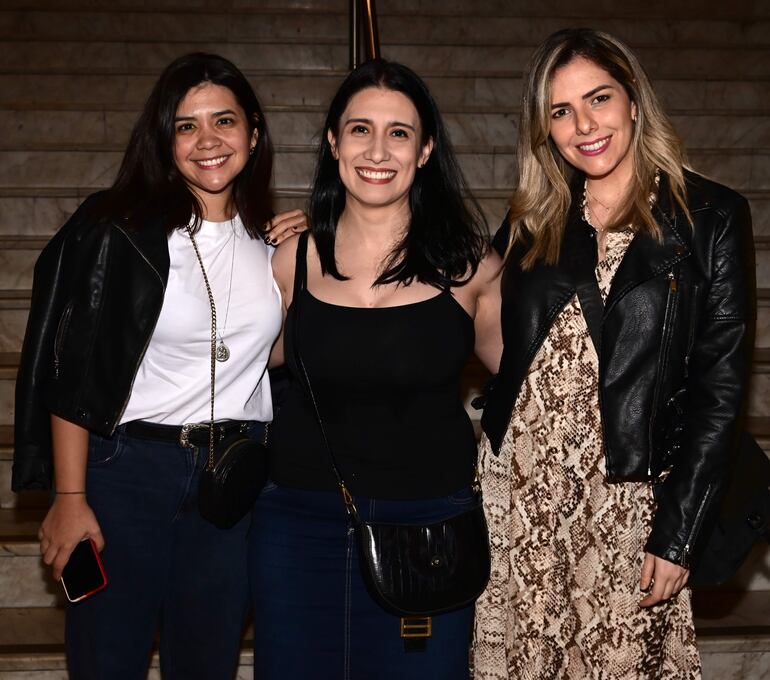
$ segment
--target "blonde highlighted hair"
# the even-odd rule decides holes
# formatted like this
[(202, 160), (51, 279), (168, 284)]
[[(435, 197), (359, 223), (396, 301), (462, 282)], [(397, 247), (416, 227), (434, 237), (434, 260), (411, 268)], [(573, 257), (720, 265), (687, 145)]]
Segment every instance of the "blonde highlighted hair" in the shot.
[(596, 64), (622, 85), (637, 110), (632, 143), (634, 180), (617, 210), (612, 226), (633, 224), (635, 228), (660, 240), (660, 229), (652, 213), (648, 195), (655, 190), (656, 168), (667, 174), (672, 208), (678, 205), (691, 223), (687, 206), (683, 168), (688, 167), (685, 150), (669, 118), (663, 109), (639, 61), (625, 44), (608, 34), (585, 28), (559, 30), (541, 44), (532, 57), (522, 96), (517, 156), (517, 188), (512, 196), (510, 210), (511, 234), (508, 251), (514, 243), (523, 242), (527, 250), (520, 264), (529, 269), (538, 259), (554, 265), (558, 260), (565, 226), (572, 199), (569, 185), (575, 171), (561, 156), (550, 137), (551, 113), (551, 86), (554, 73), (574, 59), (582, 57)]

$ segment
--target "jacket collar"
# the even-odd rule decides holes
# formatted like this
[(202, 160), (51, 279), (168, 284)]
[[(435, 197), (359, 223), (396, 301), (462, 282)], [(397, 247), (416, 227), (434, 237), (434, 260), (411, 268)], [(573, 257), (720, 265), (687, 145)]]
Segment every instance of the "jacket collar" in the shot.
[(136, 228), (126, 219), (115, 220), (113, 224), (124, 234), (159, 277), (164, 288), (167, 282), (170, 265), (168, 246), (168, 240), (163, 222), (159, 217), (152, 217), (140, 228)]
[[(689, 256), (691, 239), (686, 221), (679, 211), (671, 211), (671, 202), (668, 187), (668, 177), (662, 172), (658, 193), (658, 199), (653, 209), (653, 214), (661, 229), (662, 242), (646, 234), (637, 234), (633, 239), (614, 277), (605, 305), (605, 314), (630, 290), (641, 283), (672, 269), (676, 263)], [(566, 225), (559, 264), (569, 271), (577, 282), (587, 275), (586, 269), (594, 270), (597, 262), (597, 247), (593, 229), (584, 222), (580, 207), (584, 177), (580, 174), (572, 183), (572, 205)]]

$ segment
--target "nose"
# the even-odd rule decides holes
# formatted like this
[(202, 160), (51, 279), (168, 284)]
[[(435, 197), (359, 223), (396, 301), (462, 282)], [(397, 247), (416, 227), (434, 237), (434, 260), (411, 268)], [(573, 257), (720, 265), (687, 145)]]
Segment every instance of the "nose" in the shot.
[(207, 125), (201, 128), (198, 137), (196, 144), (197, 148), (202, 149), (210, 149), (215, 148), (221, 144), (221, 141), (217, 133), (216, 128)]
[(575, 120), (576, 129), (579, 134), (587, 135), (594, 131), (597, 127), (596, 123), (591, 113), (590, 109), (582, 111), (576, 111)]
[(383, 162), (389, 158), (389, 154), (387, 146), (387, 140), (384, 134), (372, 133), (369, 139), (369, 144), (364, 155), (365, 158), (375, 163)]

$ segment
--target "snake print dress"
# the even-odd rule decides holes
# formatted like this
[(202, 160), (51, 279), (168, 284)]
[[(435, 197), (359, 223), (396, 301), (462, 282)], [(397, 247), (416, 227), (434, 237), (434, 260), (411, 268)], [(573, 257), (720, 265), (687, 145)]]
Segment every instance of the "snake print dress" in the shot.
[[(494, 455), (486, 437), (482, 439), (479, 461), (492, 550), (492, 579), (477, 603), (473, 653), (474, 676), (477, 680), (626, 679), (698, 680), (701, 676), (688, 588), (670, 601), (645, 610), (638, 606), (640, 572), (654, 507), (650, 484), (606, 482), (598, 396), (598, 360), (576, 295), (558, 316), (523, 382), (499, 456)], [(595, 268), (601, 294), (606, 299), (615, 272), (634, 234), (627, 231), (607, 234), (607, 255)]]

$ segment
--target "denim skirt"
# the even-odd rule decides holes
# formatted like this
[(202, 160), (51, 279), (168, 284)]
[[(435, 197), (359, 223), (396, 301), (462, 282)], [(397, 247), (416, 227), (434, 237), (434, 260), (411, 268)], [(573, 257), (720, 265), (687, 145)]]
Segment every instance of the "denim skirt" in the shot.
[[(473, 606), (433, 617), (433, 633), (422, 650), (406, 650), (399, 631), (400, 618), (384, 610), (370, 597), (361, 575), (354, 534), (339, 492), (295, 490), (268, 482), (256, 504), (250, 533), (249, 573), (254, 611), (254, 680), (393, 680), (407, 680), (430, 677), (446, 680), (468, 680), (468, 653), (473, 615)], [(458, 514), (475, 502), (468, 488), (446, 497), (413, 501), (386, 501), (356, 497), (357, 508), (364, 519), (377, 521), (430, 523)]]

